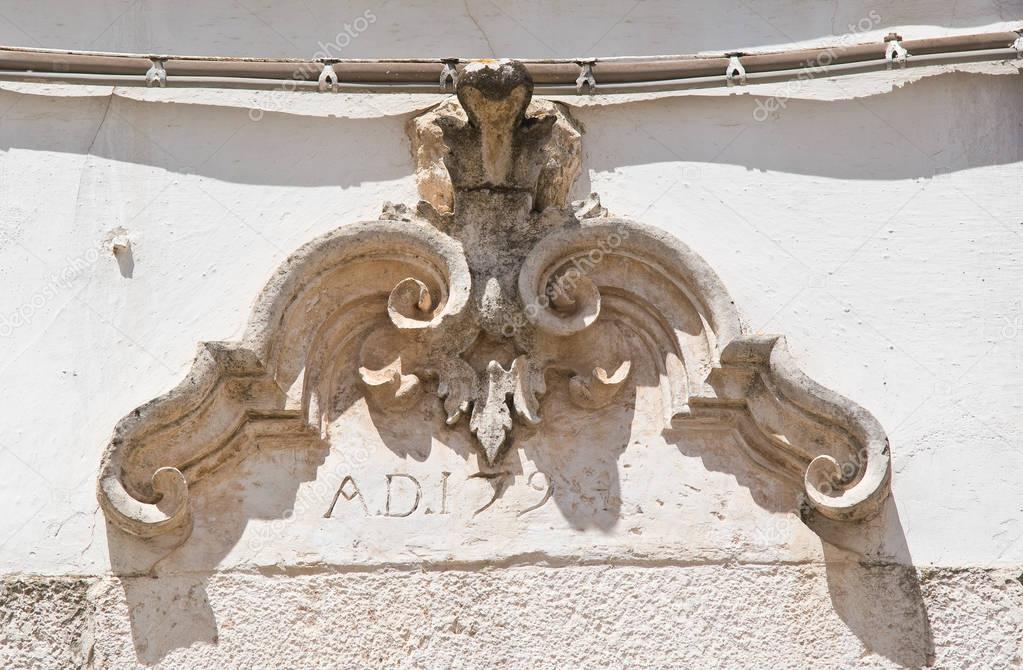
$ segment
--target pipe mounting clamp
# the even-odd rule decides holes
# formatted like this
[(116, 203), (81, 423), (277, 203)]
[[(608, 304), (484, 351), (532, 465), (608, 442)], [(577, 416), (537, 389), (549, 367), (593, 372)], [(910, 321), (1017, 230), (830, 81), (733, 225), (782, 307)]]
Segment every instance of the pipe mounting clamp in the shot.
[(441, 92), (450, 92), (455, 90), (455, 81), (457, 74), (456, 66), (459, 62), (459, 58), (446, 58), (441, 60), (444, 65), (441, 71), (439, 79), (440, 88)]
[(580, 73), (575, 82), (577, 95), (585, 93), (591, 95), (595, 92), (597, 85), (592, 68), (596, 61), (594, 58), (587, 60), (579, 60), (575, 62), (580, 68)]
[(152, 65), (145, 74), (146, 87), (151, 87), (156, 85), (161, 88), (166, 87), (167, 79), (167, 75), (164, 64), (165, 60), (161, 58), (150, 57)]
[(323, 61), (323, 67), (318, 78), (318, 88), (319, 92), (326, 92), (329, 87), (332, 92), (338, 93), (339, 78), (334, 68), (334, 62)]
[(744, 67), (740, 61), (740, 56), (746, 55), (740, 52), (726, 54), (729, 58), (725, 76), (726, 84), (731, 87), (737, 82), (741, 85), (746, 84), (746, 72)]
[(884, 38), (887, 45), (885, 53), (885, 59), (887, 62), (887, 68), (891, 69), (893, 63), (898, 62), (900, 66), (904, 67), (910, 54), (907, 50), (901, 43), (902, 37), (895, 33), (890, 33)]

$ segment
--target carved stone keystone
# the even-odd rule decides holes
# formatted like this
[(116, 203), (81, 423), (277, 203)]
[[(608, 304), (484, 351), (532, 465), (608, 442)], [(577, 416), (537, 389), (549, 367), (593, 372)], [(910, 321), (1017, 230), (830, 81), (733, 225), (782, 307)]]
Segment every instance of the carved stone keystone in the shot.
[(861, 519), (877, 511), (889, 492), (890, 460), (887, 438), (876, 420), (865, 410), (808, 379), (791, 360), (780, 337), (746, 335), (730, 296), (712, 270), (683, 244), (661, 230), (607, 215), (595, 194), (571, 207), (566, 198), (580, 167), (580, 131), (564, 110), (548, 101), (532, 101), (533, 82), (521, 63), (488, 61), (468, 64), (457, 77), (457, 100), (443, 103), (410, 123), (423, 199), (415, 211), (389, 204), (379, 220), (344, 226), (305, 245), (283, 264), (260, 295), (241, 343), (204, 343), (187, 378), (171, 392), (140, 407), (119, 422), (103, 458), (98, 496), (110, 520), (128, 533), (148, 537), (190, 524), (189, 488), (211, 472), (239, 460), (261, 443), (312, 444), (322, 439), (341, 399), (360, 392), (378, 412), (404, 412), (428, 393), (440, 397), (449, 426), (472, 432), (482, 465), (495, 466), (514, 445), (518, 430), (543, 431), (543, 406), (549, 383), (565, 383), (568, 397), (593, 420), (632, 383), (637, 360), (652, 360), (662, 392), (664, 428), (729, 427), (756, 462), (802, 487), (808, 507), (834, 520)]

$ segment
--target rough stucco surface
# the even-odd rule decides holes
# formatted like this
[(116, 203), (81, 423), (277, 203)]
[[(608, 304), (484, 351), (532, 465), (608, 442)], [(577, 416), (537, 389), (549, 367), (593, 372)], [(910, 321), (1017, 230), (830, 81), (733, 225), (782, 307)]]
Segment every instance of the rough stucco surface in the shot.
[(0, 580), (0, 667), (12, 669), (79, 667), (90, 661), (94, 625), (95, 603), (88, 590), (97, 580), (85, 578), (52, 578), (12, 577)]
[[(584, 667), (680, 668), (684, 667), (871, 668), (907, 667), (988, 668), (1018, 667), (1023, 661), (1023, 587), (1011, 571), (933, 569), (917, 571), (898, 566), (804, 565), (516, 566), (471, 569), (349, 572), (322, 574), (227, 573), (170, 577), (84, 580), (43, 579), (5, 581), (1, 606), (6, 641), (0, 659), (4, 668), (72, 667), (84, 660), (97, 668), (162, 667), (393, 668)], [(145, 604), (128, 611), (125, 594), (145, 595)]]

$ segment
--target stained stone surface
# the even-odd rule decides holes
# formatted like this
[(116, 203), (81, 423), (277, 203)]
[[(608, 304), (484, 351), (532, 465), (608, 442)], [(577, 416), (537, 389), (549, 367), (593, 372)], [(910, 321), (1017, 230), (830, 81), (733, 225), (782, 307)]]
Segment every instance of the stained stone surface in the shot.
[[(427, 201), (438, 211), (449, 212), (453, 209), (454, 197), (450, 175), (444, 165), (443, 158), (447, 151), (438, 120), (445, 117), (466, 118), (465, 112), (453, 97), (424, 113), (415, 115), (409, 122), (407, 130), (410, 139), (415, 162), (417, 187), (421, 198)], [(552, 140), (544, 149), (544, 164), (537, 183), (537, 209), (542, 210), (548, 206), (556, 206), (566, 202), (575, 178), (579, 171), (582, 157), (581, 126), (566, 110), (564, 105), (534, 97), (527, 110), (527, 116), (550, 114), (556, 117)]]

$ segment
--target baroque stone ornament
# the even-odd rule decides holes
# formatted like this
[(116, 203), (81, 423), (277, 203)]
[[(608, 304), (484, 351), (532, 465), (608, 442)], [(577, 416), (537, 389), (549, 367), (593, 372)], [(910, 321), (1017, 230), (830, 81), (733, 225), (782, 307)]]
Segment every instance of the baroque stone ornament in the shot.
[(344, 226), (302, 247), (279, 268), (258, 299), (242, 342), (202, 344), (189, 376), (175, 389), (133, 411), (119, 422), (101, 463), (98, 497), (110, 521), (131, 534), (147, 537), (190, 526), (189, 489), (210, 473), (239, 460), (263, 444), (300, 446), (318, 442), (353, 392), (364, 396), (376, 413), (404, 412), (426, 394), (438, 395), (448, 425), (471, 432), (482, 467), (496, 466), (513, 445), (517, 430), (543, 431), (543, 404), (549, 383), (562, 379), (574, 404), (600, 422), (602, 409), (631, 384), (639, 357), (653, 358), (661, 394), (665, 429), (728, 426), (757, 463), (801, 487), (808, 508), (834, 520), (858, 520), (877, 512), (889, 492), (890, 458), (886, 435), (872, 414), (805, 377), (787, 353), (782, 337), (746, 334), (732, 301), (716, 275), (694, 252), (661, 230), (607, 215), (596, 196), (568, 205), (568, 192), (580, 168), (581, 132), (564, 109), (548, 101), (532, 100), (532, 80), (523, 65), (505, 60), (470, 63), (458, 74), (457, 97), (414, 119), (410, 126), (422, 200), (416, 209), (386, 204), (380, 220)]

